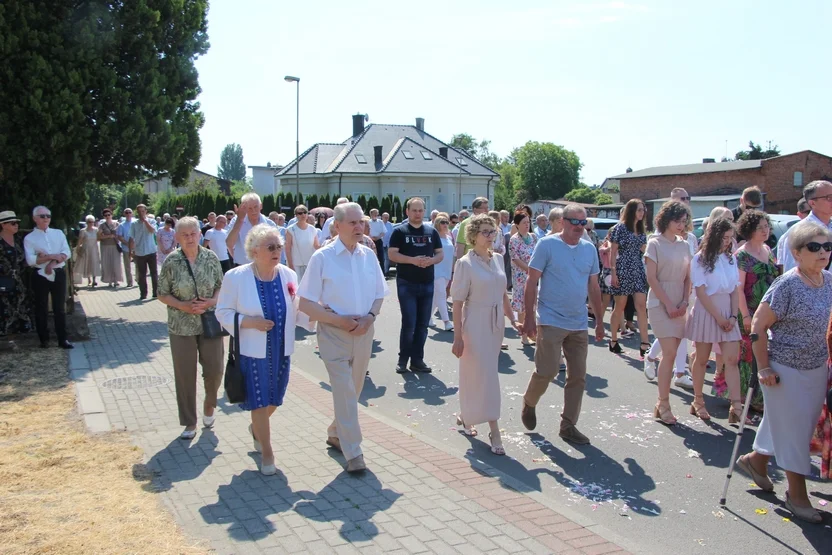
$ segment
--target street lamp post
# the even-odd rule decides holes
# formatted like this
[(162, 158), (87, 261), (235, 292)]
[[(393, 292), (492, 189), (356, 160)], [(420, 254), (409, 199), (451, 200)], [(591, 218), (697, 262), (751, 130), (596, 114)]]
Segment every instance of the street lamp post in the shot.
[(300, 77), (288, 76), (284, 77), (285, 81), (290, 83), (293, 82), (297, 84), (296, 115), (296, 195), (295, 202), (299, 204), (299, 87)]

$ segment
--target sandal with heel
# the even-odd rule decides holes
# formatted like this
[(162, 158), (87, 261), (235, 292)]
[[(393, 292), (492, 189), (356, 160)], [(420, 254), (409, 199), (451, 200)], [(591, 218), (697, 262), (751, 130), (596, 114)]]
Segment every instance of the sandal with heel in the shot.
[[(735, 424), (739, 425), (742, 417), (743, 409), (742, 400), (731, 400), (731, 408), (729, 412), (728, 419), (728, 424)], [(753, 422), (746, 416), (745, 425), (749, 426), (753, 425)]]
[[(639, 349), (641, 358), (644, 359), (645, 355), (650, 350), (651, 346), (652, 345), (648, 342), (642, 342), (640, 343), (640, 347)], [(647, 348), (645, 349), (644, 347), (646, 344)]]
[(711, 417), (705, 407), (704, 397), (700, 395), (701, 396), (695, 396), (693, 401), (690, 407), (690, 414), (699, 418), (704, 421), (709, 421)]
[(457, 425), (462, 427), (462, 433), (469, 437), (476, 437), (478, 434), (478, 432), (474, 426), (467, 427), (461, 415), (458, 415), (456, 418)]
[(493, 440), (492, 433), (489, 432), (489, 439), (491, 443), (491, 447), (490, 449), (493, 454), (500, 456), (504, 456), (506, 453), (502, 443), (495, 445)]
[(655, 406), (653, 415), (656, 420), (668, 426), (675, 425), (677, 421), (676, 417), (672, 414), (668, 396), (668, 398), (661, 399), (660, 398)]
[(610, 352), (612, 352), (616, 354), (620, 354), (624, 351), (623, 350), (620, 346), (618, 341), (612, 341), (612, 339), (609, 343), (609, 348)]

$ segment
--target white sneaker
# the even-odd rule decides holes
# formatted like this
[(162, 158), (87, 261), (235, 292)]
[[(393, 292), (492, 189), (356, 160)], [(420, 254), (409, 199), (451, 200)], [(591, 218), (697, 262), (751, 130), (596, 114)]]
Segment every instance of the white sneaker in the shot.
[(275, 475), (277, 471), (276, 466), (275, 464), (271, 464), (269, 465), (262, 465), (261, 468), (261, 474), (267, 476)]
[(687, 374), (678, 375), (673, 383), (678, 387), (686, 389), (691, 390), (693, 389), (693, 384), (691, 376)]
[(450, 321), (449, 321), (445, 323), (444, 326), (445, 331), (452, 331), (454, 330), (454, 326), (452, 322)]
[(650, 359), (647, 355), (644, 358), (643, 368), (644, 374), (648, 381), (652, 381), (656, 379), (657, 375), (657, 370), (658, 360), (654, 359)]

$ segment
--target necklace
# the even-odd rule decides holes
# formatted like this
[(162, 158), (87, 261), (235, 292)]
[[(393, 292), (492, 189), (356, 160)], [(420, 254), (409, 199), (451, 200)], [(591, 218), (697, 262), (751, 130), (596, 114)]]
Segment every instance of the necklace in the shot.
[(808, 275), (798, 268), (798, 272), (808, 281), (815, 287), (818, 288), (822, 286), (823, 284), (823, 277), (821, 273), (821, 278), (820, 283), (815, 282), (815, 281), (808, 276)]
[(531, 242), (532, 241), (531, 234), (529, 233), (524, 236), (523, 237), (522, 233), (520, 234), (522, 239), (526, 245), (529, 245)]
[[(260, 281), (267, 281), (262, 279), (257, 269), (257, 268), (256, 264), (252, 264), (252, 268), (256, 278)], [(272, 282), (275, 278), (277, 268), (275, 267), (272, 271), (272, 276), (270, 280), (267, 280)]]

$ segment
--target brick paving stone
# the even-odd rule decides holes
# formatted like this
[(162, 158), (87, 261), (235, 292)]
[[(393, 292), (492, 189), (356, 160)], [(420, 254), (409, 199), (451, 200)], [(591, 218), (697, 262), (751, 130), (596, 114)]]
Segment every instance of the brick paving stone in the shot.
[[(625, 551), (528, 496), (512, 489), (487, 472), (474, 467), (460, 454), (449, 454), (375, 418), (370, 411), (360, 410), (365, 455), (372, 472), (358, 479), (343, 473), (344, 458), (327, 451), (324, 441), (327, 427), (333, 416), (331, 393), (295, 372), (283, 404), (273, 418), (277, 422), (272, 432), (279, 474), (268, 478), (258, 474), (259, 456), (254, 450), (248, 428), (250, 415), (220, 399), (215, 428), (199, 431), (193, 442), (180, 441), (173, 372), (164, 305), (157, 301), (137, 302), (138, 288), (79, 292), (92, 337), (83, 346), (112, 429), (128, 431), (144, 452), (146, 465), (156, 473), (151, 483), (185, 532), (220, 554), (277, 553), (375, 553), (412, 555), (418, 553), (545, 553), (571, 551), (594, 555)], [(145, 375), (160, 377), (169, 383), (146, 389), (111, 389), (101, 385), (107, 380)], [(198, 398), (204, 395), (198, 379)]]

